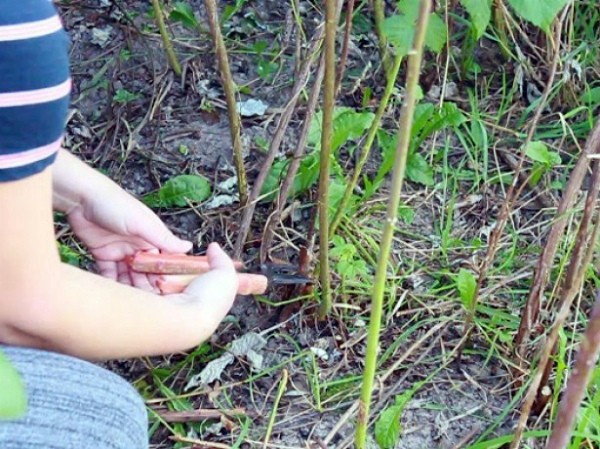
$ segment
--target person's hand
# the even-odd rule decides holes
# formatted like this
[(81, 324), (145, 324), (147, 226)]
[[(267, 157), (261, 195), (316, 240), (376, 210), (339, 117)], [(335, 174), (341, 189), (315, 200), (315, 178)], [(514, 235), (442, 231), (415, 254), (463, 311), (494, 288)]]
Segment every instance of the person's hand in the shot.
[(210, 270), (206, 273), (198, 276), (185, 288), (183, 295), (195, 304), (204, 308), (206, 312), (202, 314), (205, 318), (204, 322), (216, 328), (232, 306), (239, 287), (239, 274), (236, 270), (232, 259), (223, 251), (219, 245), (215, 243), (211, 243), (207, 250), (207, 254)]
[(163, 222), (150, 209), (116, 185), (112, 186), (108, 189), (98, 193), (91, 198), (86, 198), (69, 212), (68, 220), (74, 232), (87, 247), (95, 260), (100, 274), (111, 279), (149, 291), (157, 291), (148, 275), (130, 271), (123, 259), (139, 251), (156, 251), (174, 253), (187, 253), (192, 247), (192, 243), (178, 238), (170, 232)]

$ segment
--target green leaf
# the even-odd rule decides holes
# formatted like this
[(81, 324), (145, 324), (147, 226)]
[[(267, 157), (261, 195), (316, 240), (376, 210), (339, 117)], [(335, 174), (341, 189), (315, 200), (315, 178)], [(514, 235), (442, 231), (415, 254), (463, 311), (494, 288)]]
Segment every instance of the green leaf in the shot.
[(59, 254), (62, 262), (78, 267), (80, 267), (82, 258), (81, 254), (78, 253), (68, 246), (58, 242)]
[(465, 269), (461, 269), (457, 277), (456, 282), (456, 286), (460, 296), (462, 302), (464, 306), (467, 310), (471, 310), (475, 296), (477, 281), (474, 275), (471, 271)]
[(440, 53), (447, 41), (448, 35), (446, 24), (439, 15), (432, 13), (429, 17), (429, 21), (425, 39), (425, 45), (432, 51), (437, 54)]
[(550, 167), (556, 166), (561, 163), (561, 159), (559, 154), (557, 152), (549, 150), (547, 146), (543, 142), (539, 141), (533, 141), (527, 146), (526, 151), (526, 155), (531, 159), (536, 162), (538, 162)]
[(415, 153), (411, 153), (408, 157), (406, 171), (406, 176), (412, 181), (428, 186), (434, 185), (433, 169), (422, 155)]
[(586, 104), (591, 107), (595, 107), (600, 105), (600, 87), (596, 87), (585, 91), (581, 96), (580, 99), (581, 102)]
[(461, 3), (468, 13), (470, 17), (472, 25), (475, 31), (475, 39), (478, 40), (481, 38), (490, 22), (492, 9), (491, 10), (492, 0), (461, 0)]
[[(290, 196), (294, 197), (303, 193), (318, 182), (320, 162), (318, 152), (312, 152), (303, 158), (300, 164), (297, 175), (294, 179), (292, 187), (290, 190)], [(275, 162), (268, 174), (260, 194), (265, 196), (262, 201), (272, 201), (275, 197), (284, 178), (288, 170), (290, 161), (286, 159)]]
[(193, 202), (202, 202), (209, 198), (211, 194), (211, 188), (210, 183), (205, 177), (196, 175), (180, 175), (168, 180), (157, 192), (144, 196), (144, 202), (151, 207), (183, 207), (188, 206), (188, 201)]
[(551, 25), (557, 15), (563, 7), (567, 4), (569, 0), (507, 0), (511, 6), (520, 17), (541, 29), (547, 33), (549, 33)]
[[(401, 56), (407, 56), (412, 47), (418, 14), (419, 2), (412, 0), (400, 0), (398, 3), (398, 8), (401, 13), (385, 19), (382, 25), (382, 33), (394, 46), (397, 53)], [(425, 45), (431, 50), (437, 53), (440, 52), (447, 40), (447, 28), (445, 23), (437, 14), (433, 13), (429, 17), (429, 22), (425, 39)]]
[(24, 385), (20, 376), (8, 359), (1, 351), (0, 353), (0, 419), (15, 419), (24, 415), (27, 407), (27, 396)]
[(170, 15), (171, 20), (177, 22), (181, 22), (185, 26), (191, 29), (197, 29), (199, 25), (192, 7), (189, 3), (185, 2), (175, 2), (173, 10)]
[(113, 101), (117, 103), (124, 104), (134, 101), (140, 98), (140, 94), (135, 93), (131, 92), (126, 89), (118, 89), (114, 95), (113, 97)]
[[(374, 114), (370, 112), (359, 112), (351, 108), (345, 107), (338, 107), (334, 109), (332, 144), (332, 152), (336, 151), (347, 142), (361, 137), (370, 126), (374, 118)], [(308, 144), (316, 149), (320, 149), (321, 140), (322, 116), (322, 111), (319, 111), (313, 118), (309, 131), (308, 140)]]
[(396, 397), (394, 405), (389, 407), (381, 413), (375, 425), (375, 437), (377, 442), (382, 449), (390, 449), (396, 446), (401, 432), (401, 428), (400, 419), (406, 405), (413, 395), (416, 390), (410, 390)]

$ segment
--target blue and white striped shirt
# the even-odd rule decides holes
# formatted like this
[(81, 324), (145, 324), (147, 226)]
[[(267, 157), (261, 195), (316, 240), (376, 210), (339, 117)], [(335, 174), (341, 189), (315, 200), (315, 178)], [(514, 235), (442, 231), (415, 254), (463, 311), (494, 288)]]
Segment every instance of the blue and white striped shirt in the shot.
[(0, 182), (20, 179), (40, 172), (52, 163), (61, 144), (65, 125), (71, 84), (68, 59), (68, 39), (53, 4), (47, 0), (2, 0), (0, 11)]

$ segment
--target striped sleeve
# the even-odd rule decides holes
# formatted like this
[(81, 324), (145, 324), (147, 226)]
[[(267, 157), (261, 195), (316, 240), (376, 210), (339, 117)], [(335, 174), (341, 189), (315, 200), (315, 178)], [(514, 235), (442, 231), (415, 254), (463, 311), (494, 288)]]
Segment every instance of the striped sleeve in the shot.
[(68, 39), (53, 5), (49, 0), (4, 0), (0, 12), (0, 182), (17, 180), (41, 172), (53, 162), (60, 147), (66, 119), (71, 84), (68, 59)]

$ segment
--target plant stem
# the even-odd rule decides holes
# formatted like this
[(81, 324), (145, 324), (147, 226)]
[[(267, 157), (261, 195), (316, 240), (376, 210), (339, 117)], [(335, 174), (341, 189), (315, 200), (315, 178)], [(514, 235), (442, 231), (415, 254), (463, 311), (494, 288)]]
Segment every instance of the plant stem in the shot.
[(591, 376), (596, 365), (600, 348), (600, 293), (597, 293), (595, 303), (586, 332), (580, 345), (579, 351), (566, 389), (562, 397), (553, 431), (546, 445), (546, 449), (561, 449), (566, 448), (571, 436), (571, 430)]
[(339, 62), (339, 71), (337, 75), (336, 84), (336, 95), (340, 90), (346, 67), (349, 50), (349, 45), (351, 36), (352, 24), (354, 10), (355, 0), (348, 0), (347, 4), (345, 29), (342, 49)]
[[(515, 428), (513, 440), (509, 449), (518, 449), (533, 405), (536, 399), (556, 344), (560, 330), (570, 313), (573, 300), (580, 291), (585, 277), (586, 270), (592, 261), (600, 228), (600, 223), (597, 218), (590, 238), (586, 235), (593, 218), (600, 189), (600, 162), (594, 159), (590, 188), (587, 193), (583, 214), (576, 238), (576, 247), (570, 258), (567, 273), (574, 273), (565, 278), (558, 295), (562, 300), (550, 333), (548, 337), (538, 362), (537, 371), (534, 375), (522, 405), (519, 419)], [(600, 140), (596, 141), (593, 137), (600, 128), (600, 122), (598, 122), (589, 141), (595, 142), (594, 155), (600, 154)]]
[[(278, 225), (283, 208), (285, 205), (304, 154), (310, 128), (319, 99), (323, 82), (324, 72), (324, 55), (322, 54), (319, 61), (319, 65), (315, 75), (311, 92), (305, 108), (303, 123), (297, 143), (292, 155), (290, 164), (280, 188), (274, 211), (269, 218), (267, 226), (266, 225), (261, 244), (260, 257), (261, 262), (266, 260), (267, 253), (271, 247), (274, 235), (274, 228)], [(312, 240), (307, 234), (307, 242)], [(313, 219), (310, 223), (314, 223)], [(314, 229), (314, 226), (309, 226)]]
[(381, 62), (387, 77), (388, 73), (389, 63), (388, 44), (383, 32), (383, 23), (385, 19), (385, 0), (373, 0), (373, 7), (375, 23), (375, 29), (378, 40)]
[(154, 10), (156, 22), (157, 23), (162, 40), (165, 47), (167, 58), (172, 69), (178, 77), (183, 72), (179, 63), (172, 44), (170, 37), (166, 28), (163, 16), (163, 11), (160, 5), (159, 0), (152, 0), (152, 5)]
[(366, 445), (367, 429), (371, 397), (374, 383), (382, 315), (384, 293), (387, 274), (388, 261), (397, 219), (397, 213), (405, 172), (416, 100), (418, 83), (421, 65), (425, 35), (428, 23), (428, 16), (431, 5), (431, 0), (421, 0), (419, 14), (416, 26), (413, 48), (409, 55), (406, 91), (406, 98), (403, 106), (396, 150), (396, 161), (393, 174), (391, 190), (379, 253), (372, 295), (370, 323), (368, 332), (367, 349), (361, 394), (359, 405), (358, 419), (355, 444), (358, 449), (364, 449)]
[(209, 24), (217, 58), (222, 83), (226, 98), (232, 143), (234, 164), (236, 168), (240, 201), (242, 207), (246, 205), (248, 197), (248, 193), (247, 178), (242, 154), (241, 131), (241, 122), (237, 107), (235, 95), (235, 85), (231, 73), (229, 64), (227, 51), (220, 27), (217, 6), (215, 0), (205, 0), (204, 2), (208, 17)]
[(360, 158), (356, 166), (351, 180), (348, 182), (342, 199), (338, 206), (330, 227), (330, 236), (334, 235), (344, 215), (353, 192), (357, 184), (363, 168), (368, 158), (372, 146), (379, 130), (381, 121), (390, 100), (403, 57), (397, 55), (394, 60), (394, 64), (387, 79), (386, 87), (380, 102), (371, 126), (362, 149)]
[[(243, 250), (244, 245), (251, 226), (255, 208), (262, 191), (265, 182), (268, 176), (276, 157), (279, 153), (280, 148), (293, 115), (297, 104), (300, 100), (303, 92), (310, 78), (312, 66), (317, 59), (322, 42), (323, 28), (319, 27), (315, 32), (310, 47), (308, 56), (294, 84), (290, 98), (283, 110), (276, 127), (269, 148), (259, 172), (254, 181), (247, 206), (243, 212), (239, 230), (234, 251), (234, 257), (239, 258)], [(264, 255), (267, 250), (266, 245), (262, 245), (265, 250)], [(282, 208), (285, 201), (281, 204)], [(307, 119), (310, 124), (310, 118)]]
[(320, 316), (322, 318), (329, 314), (332, 304), (330, 281), (329, 256), (329, 222), (328, 205), (330, 174), (331, 144), (333, 132), (333, 118), (335, 98), (335, 81), (336, 77), (335, 56), (335, 42), (337, 23), (336, 0), (326, 0), (325, 52), (324, 98), (321, 143), (319, 187), (318, 196), (319, 220), (319, 240), (320, 250), (319, 254), (320, 268), (320, 279), (322, 295), (321, 299)]
[(268, 424), (264, 440), (263, 447), (265, 449), (269, 446), (269, 442), (275, 422), (277, 414), (278, 407), (282, 397), (286, 390), (288, 382), (288, 377), (289, 377), (287, 369), (283, 369), (282, 374), (281, 381), (278, 390), (272, 409), (271, 415)]

